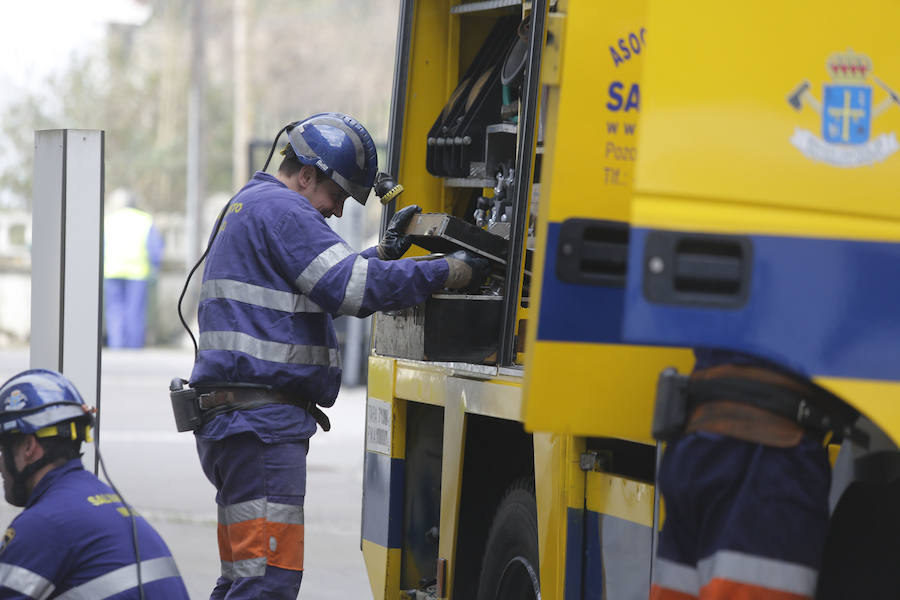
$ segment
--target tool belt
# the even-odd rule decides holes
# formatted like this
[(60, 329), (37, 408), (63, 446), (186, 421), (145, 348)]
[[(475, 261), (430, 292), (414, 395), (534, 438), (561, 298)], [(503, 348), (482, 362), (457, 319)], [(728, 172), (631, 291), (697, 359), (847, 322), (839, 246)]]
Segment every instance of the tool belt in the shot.
[(660, 441), (668, 441), (686, 432), (707, 431), (774, 447), (794, 447), (806, 434), (822, 440), (829, 434), (853, 438), (859, 443), (866, 443), (853, 425), (859, 415), (854, 409), (822, 388), (777, 372), (762, 368), (732, 365), (722, 365), (698, 371), (687, 377), (669, 368), (661, 374), (658, 386), (653, 434)]
[(313, 402), (291, 398), (276, 390), (249, 385), (243, 386), (239, 384), (225, 385), (208, 388), (197, 388), (185, 387), (189, 381), (176, 377), (171, 380), (169, 392), (176, 428), (180, 432), (195, 431), (215, 416), (235, 410), (247, 410), (271, 404), (289, 404), (301, 407), (309, 413), (324, 431), (330, 431), (330, 422), (326, 414)]
[(262, 388), (223, 387), (201, 393), (198, 398), (199, 406), (204, 423), (217, 415), (236, 410), (248, 410), (271, 404), (287, 404), (299, 406), (308, 412), (325, 432), (330, 431), (330, 421), (325, 413), (313, 402), (293, 399), (276, 390), (271, 390)]

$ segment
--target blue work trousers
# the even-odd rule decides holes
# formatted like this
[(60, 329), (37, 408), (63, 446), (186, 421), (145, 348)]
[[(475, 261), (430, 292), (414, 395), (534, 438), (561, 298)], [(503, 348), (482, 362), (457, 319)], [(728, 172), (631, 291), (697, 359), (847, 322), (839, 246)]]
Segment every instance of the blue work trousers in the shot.
[(830, 466), (822, 442), (805, 436), (796, 447), (778, 448), (740, 440), (714, 433), (694, 432), (677, 439), (668, 445), (660, 467), (659, 483), (665, 502), (665, 521), (660, 535), (651, 596), (655, 600), (685, 600), (692, 597), (707, 600), (745, 599), (796, 600), (813, 597), (828, 524), (828, 494), (830, 483)]
[(210, 599), (244, 600), (248, 599), (296, 600), (302, 579), (304, 534), (303, 509), (305, 493), (308, 440), (267, 444), (252, 433), (240, 433), (217, 440), (197, 439), (198, 454), (205, 474), (217, 489), (216, 501), (218, 506), (218, 541), (222, 571)]
[(142, 348), (145, 343), (145, 322), (146, 318), (148, 282), (144, 280), (112, 278), (104, 280), (106, 328), (108, 348)]

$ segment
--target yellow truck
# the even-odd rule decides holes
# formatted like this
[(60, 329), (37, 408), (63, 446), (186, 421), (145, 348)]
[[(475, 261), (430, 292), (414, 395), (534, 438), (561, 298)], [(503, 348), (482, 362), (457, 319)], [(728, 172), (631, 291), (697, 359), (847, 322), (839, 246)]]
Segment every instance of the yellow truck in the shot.
[(900, 66), (889, 24), (900, 22), (900, 6), (888, 1), (865, 0), (848, 12), (828, 3), (608, 2), (597, 0), (402, 0), (387, 168), (406, 189), (385, 206), (383, 223), (400, 207), (415, 203), (424, 208), (409, 228), (420, 261), (462, 248), (492, 260), (493, 274), (478, 291), (436, 294), (418, 308), (376, 315), (369, 363), (361, 544), (374, 598), (585, 599), (648, 597), (655, 539), (664, 512), (653, 482), (662, 448), (650, 435), (657, 378), (666, 366), (689, 372), (693, 346), (721, 347), (772, 359), (809, 376), (860, 411), (882, 455), (896, 456), (900, 430), (900, 267), (900, 159), (896, 135), (900, 121)]

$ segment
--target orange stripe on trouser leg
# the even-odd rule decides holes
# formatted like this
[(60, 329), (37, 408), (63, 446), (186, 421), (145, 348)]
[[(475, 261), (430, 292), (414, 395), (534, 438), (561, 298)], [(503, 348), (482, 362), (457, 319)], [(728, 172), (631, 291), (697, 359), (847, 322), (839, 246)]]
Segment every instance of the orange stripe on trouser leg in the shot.
[(723, 579), (715, 578), (701, 589), (699, 599), (704, 600), (811, 600), (812, 596), (770, 589), (761, 586), (742, 583)]
[(272, 522), (267, 522), (266, 527), (268, 550), (268, 564), (290, 570), (303, 570), (304, 538), (304, 525)]
[(665, 588), (658, 585), (652, 585), (650, 592), (650, 600), (696, 600), (697, 596), (679, 591)]
[(220, 556), (221, 560), (230, 562), (266, 556), (265, 531), (265, 519), (259, 518), (235, 523), (225, 526), (219, 524), (219, 534)]
[(227, 526), (222, 523), (218, 524), (217, 533), (218, 544), (220, 555), (220, 560), (227, 562), (232, 562), (232, 552), (229, 539)]

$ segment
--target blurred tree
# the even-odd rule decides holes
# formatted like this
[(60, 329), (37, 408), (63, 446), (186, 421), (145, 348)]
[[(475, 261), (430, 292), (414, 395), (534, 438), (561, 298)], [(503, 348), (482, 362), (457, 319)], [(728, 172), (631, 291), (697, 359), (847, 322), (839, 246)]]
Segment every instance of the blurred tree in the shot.
[[(32, 187), (33, 131), (61, 127), (106, 130), (106, 189), (129, 185), (151, 211), (183, 211), (186, 193), (187, 115), (190, 41), (190, 0), (146, 0), (152, 7), (151, 17), (142, 26), (109, 25), (104, 47), (71, 62), (61, 75), (49, 80), (45, 90), (24, 96), (0, 114), (0, 146), (18, 158), (0, 172), (0, 185), (29, 205)], [(399, 0), (249, 0), (248, 75), (251, 137), (269, 140), (286, 123), (320, 111), (341, 111), (352, 115), (367, 126), (379, 144), (386, 142)], [(206, 151), (207, 194), (231, 193), (231, 151), (233, 94), (231, 0), (207, 0), (206, 79), (206, 130), (202, 133)]]

